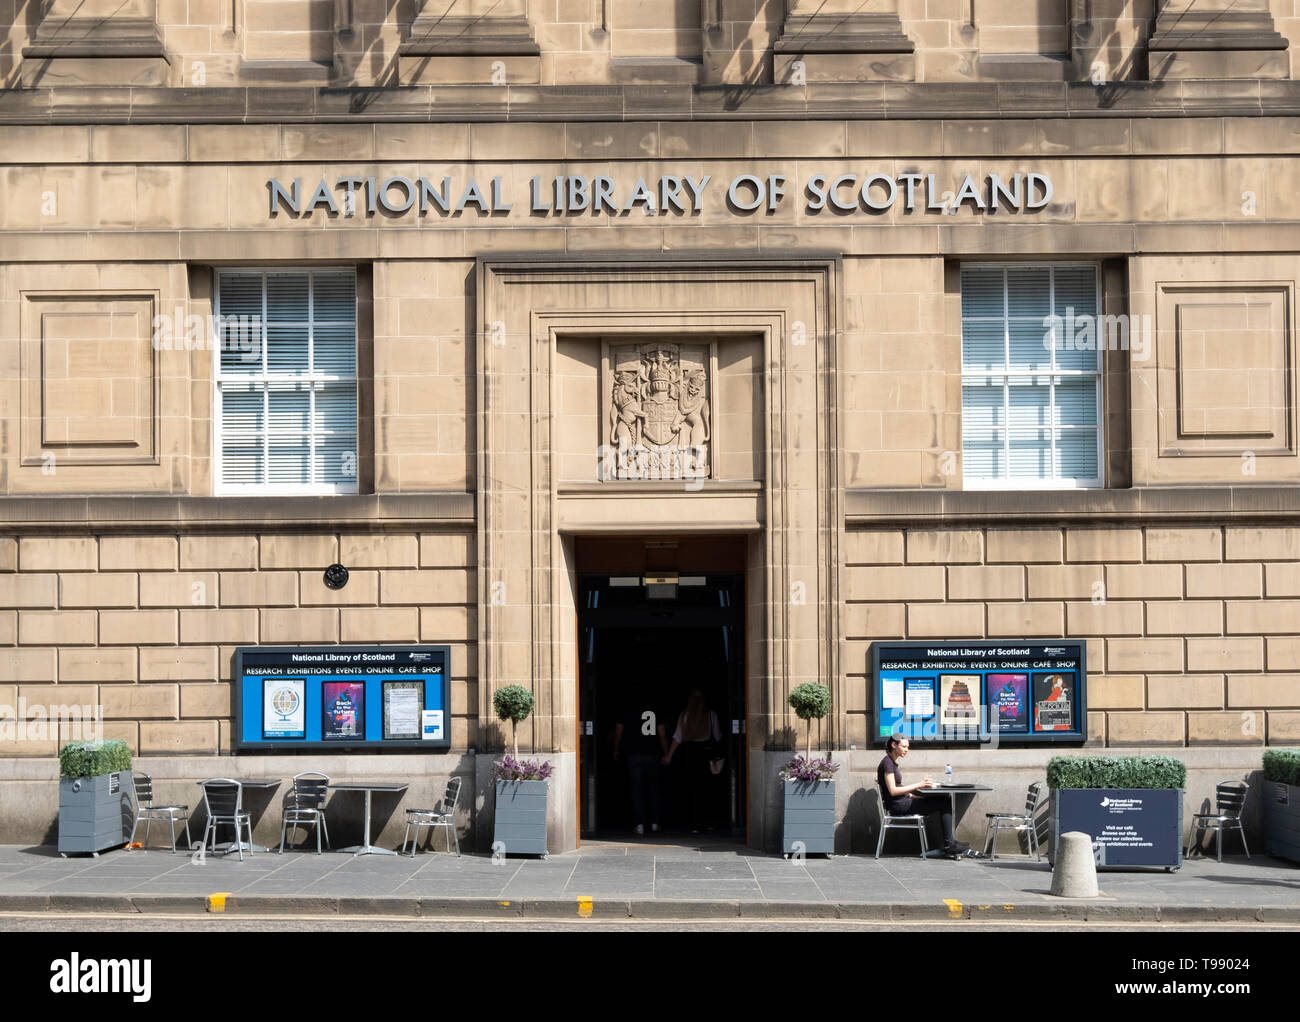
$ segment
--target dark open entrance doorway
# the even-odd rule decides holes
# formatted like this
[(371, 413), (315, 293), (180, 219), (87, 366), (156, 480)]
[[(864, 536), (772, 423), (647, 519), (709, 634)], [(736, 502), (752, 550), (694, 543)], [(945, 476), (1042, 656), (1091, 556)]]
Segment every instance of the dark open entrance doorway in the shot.
[[(637, 571), (634, 547), (590, 541), (585, 552), (580, 540), (578, 563), (578, 635), (581, 811), (580, 826), (582, 837), (665, 839), (696, 832), (742, 842), (746, 840), (744, 539), (710, 536), (715, 545), (706, 551), (694, 542), (638, 541), (642, 562)], [(668, 765), (662, 763), (665, 747), (671, 755)], [(604, 571), (584, 570), (599, 564)]]

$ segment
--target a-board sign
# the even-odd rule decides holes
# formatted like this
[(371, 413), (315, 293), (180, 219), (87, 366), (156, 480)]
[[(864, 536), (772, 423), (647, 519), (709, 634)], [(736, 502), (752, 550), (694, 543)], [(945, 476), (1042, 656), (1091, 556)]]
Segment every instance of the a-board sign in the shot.
[(450, 646), (283, 647), (265, 646), (236, 649), (233, 662), (235, 693), (235, 751), (341, 751), (390, 749), (442, 751), (450, 748)]
[(871, 674), (874, 742), (882, 745), (891, 734), (904, 734), (914, 743), (953, 742), (1078, 743), (1086, 738), (1086, 650), (1084, 642), (1076, 640), (997, 641), (881, 642), (873, 643)]
[(1169, 789), (1066, 789), (1055, 792), (1057, 827), (1052, 839), (1055, 844), (1064, 830), (1083, 832), (1092, 837), (1097, 867), (1159, 867), (1174, 868), (1181, 865), (1182, 809), (1182, 791)]

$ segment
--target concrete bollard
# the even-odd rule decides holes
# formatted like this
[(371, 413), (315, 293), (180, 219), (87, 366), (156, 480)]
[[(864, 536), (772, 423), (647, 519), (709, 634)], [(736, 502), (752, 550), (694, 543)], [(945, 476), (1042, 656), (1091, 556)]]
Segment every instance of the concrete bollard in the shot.
[(1050, 892), (1054, 896), (1073, 898), (1091, 898), (1099, 895), (1091, 836), (1077, 831), (1062, 834), (1057, 851)]

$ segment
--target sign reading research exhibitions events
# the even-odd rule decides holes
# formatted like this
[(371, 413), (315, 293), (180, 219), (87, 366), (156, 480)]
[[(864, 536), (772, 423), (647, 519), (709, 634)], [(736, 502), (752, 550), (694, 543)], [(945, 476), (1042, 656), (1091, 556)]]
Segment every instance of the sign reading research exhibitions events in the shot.
[(914, 742), (1081, 742), (1086, 736), (1086, 648), (1084, 642), (1067, 640), (1023, 642), (1004, 640), (993, 642), (971, 641), (939, 642), (879, 642), (872, 645), (873, 735), (878, 744), (894, 734), (902, 734)]
[(796, 180), (785, 174), (742, 173), (723, 178), (712, 174), (663, 174), (656, 178), (625, 179), (602, 174), (534, 175), (520, 194), (512, 193), (504, 178), (393, 176), (353, 176), (267, 180), (269, 215), (365, 217), (416, 213), (420, 216), (500, 215), (515, 210), (535, 217), (624, 216), (638, 211), (647, 216), (696, 215), (716, 207), (736, 215), (772, 213), (797, 202), (805, 213), (878, 214), (896, 210), (906, 214), (954, 214), (964, 209), (980, 214), (1033, 213), (1046, 208), (1053, 198), (1052, 178), (1041, 172), (952, 177), (916, 172), (889, 173), (867, 170), (837, 174), (814, 172)]
[(450, 748), (449, 646), (369, 647), (249, 647), (236, 650), (233, 663), (235, 690), (235, 751), (348, 750), (400, 748), (439, 751)]

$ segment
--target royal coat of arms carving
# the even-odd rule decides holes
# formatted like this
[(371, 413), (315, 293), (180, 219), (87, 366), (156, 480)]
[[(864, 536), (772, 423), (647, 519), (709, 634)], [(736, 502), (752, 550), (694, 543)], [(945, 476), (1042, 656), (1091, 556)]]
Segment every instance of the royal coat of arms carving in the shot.
[(709, 346), (660, 342), (613, 346), (610, 351), (613, 380), (607, 414), (608, 427), (607, 446), (602, 461), (604, 478), (633, 479), (701, 479), (710, 477), (709, 445), (711, 434), (709, 387)]

